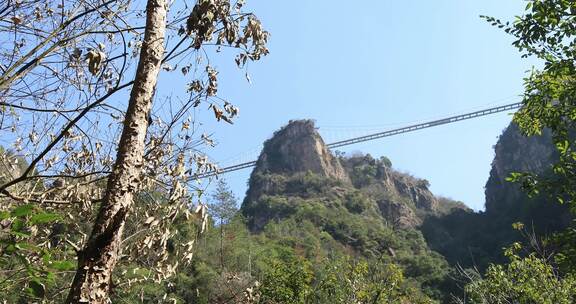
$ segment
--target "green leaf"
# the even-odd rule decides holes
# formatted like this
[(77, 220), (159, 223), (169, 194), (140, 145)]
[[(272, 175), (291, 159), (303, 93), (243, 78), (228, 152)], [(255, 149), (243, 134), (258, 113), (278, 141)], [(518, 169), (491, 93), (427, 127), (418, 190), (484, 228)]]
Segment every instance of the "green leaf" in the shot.
[(522, 175), (521, 173), (512, 172), (509, 177), (507, 177), (504, 179), (508, 182), (518, 182)]
[(25, 225), (24, 221), (20, 219), (16, 219), (12, 222), (11, 227), (11, 231), (14, 232), (20, 232), (24, 229)]
[(53, 213), (40, 213), (32, 216), (30, 220), (30, 224), (34, 225), (37, 224), (43, 224), (57, 221), (61, 219), (61, 216), (57, 214)]
[(52, 257), (51, 253), (49, 251), (45, 251), (43, 255), (42, 254), (42, 259), (45, 265), (46, 264), (49, 264), (53, 261), (51, 261)]
[(16, 237), (28, 238), (32, 235), (30, 233), (15, 231), (11, 231), (10, 234)]
[(16, 208), (11, 212), (11, 216), (16, 217), (24, 217), (32, 213), (34, 206), (30, 204), (26, 204), (28, 205), (23, 205)]
[(24, 242), (19, 242), (15, 244), (16, 248), (20, 250), (26, 250), (35, 252), (39, 252), (41, 249), (37, 246)]
[(9, 255), (17, 251), (17, 249), (15, 245), (14, 244), (10, 244), (4, 249), (4, 253), (8, 254)]
[(0, 220), (4, 220), (10, 217), (10, 213), (6, 211), (2, 211), (1, 213), (0, 211)]
[(44, 282), (48, 285), (53, 285), (55, 283), (56, 279), (56, 277), (54, 273), (52, 272), (47, 272), (45, 273)]
[(73, 262), (68, 260), (65, 260), (61, 261), (55, 261), (51, 262), (50, 267), (56, 270), (61, 271), (66, 271), (73, 270), (76, 268), (76, 264)]
[(524, 228), (524, 224), (520, 222), (516, 222), (512, 224), (513, 229), (516, 230), (522, 230)]

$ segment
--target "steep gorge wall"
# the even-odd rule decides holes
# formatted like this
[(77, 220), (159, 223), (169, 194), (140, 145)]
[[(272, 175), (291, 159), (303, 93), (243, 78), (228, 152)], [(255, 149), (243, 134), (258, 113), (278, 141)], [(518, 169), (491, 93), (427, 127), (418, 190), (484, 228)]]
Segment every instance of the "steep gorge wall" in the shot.
[(521, 209), (533, 213), (529, 209), (536, 208), (540, 206), (557, 211), (557, 204), (549, 202), (549, 198), (542, 196), (530, 198), (524, 193), (518, 184), (511, 183), (505, 180), (514, 172), (530, 172), (540, 174), (552, 170), (552, 164), (559, 158), (551, 138), (552, 136), (550, 130), (545, 130), (541, 136), (535, 136), (527, 137), (522, 135), (517, 125), (512, 123), (503, 132), (494, 148), (495, 154), (489, 178), (485, 187), (485, 195), (486, 199), (485, 208), (486, 214), (491, 217), (514, 214), (518, 216)]

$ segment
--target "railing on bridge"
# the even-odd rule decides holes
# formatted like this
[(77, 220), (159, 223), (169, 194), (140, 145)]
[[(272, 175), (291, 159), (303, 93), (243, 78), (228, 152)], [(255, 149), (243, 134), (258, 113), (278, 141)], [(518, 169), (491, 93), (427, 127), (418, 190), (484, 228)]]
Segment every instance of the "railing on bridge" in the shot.
[[(331, 149), (350, 145), (396, 135), (406, 133), (437, 126), (475, 118), (489, 115), (501, 112), (517, 109), (521, 107), (523, 103), (515, 103), (491, 108), (441, 119), (413, 125), (396, 129), (386, 131), (349, 139), (328, 144), (327, 147)], [(202, 179), (243, 169), (255, 166), (257, 161), (250, 161), (222, 168), (216, 171), (207, 172), (196, 175), (195, 178)]]
[(364, 136), (345, 140), (332, 143), (327, 145), (330, 148), (335, 148), (372, 140), (415, 131), (423, 129), (437, 126), (456, 122), (493, 114), (505, 111), (516, 109), (521, 107), (522, 103), (515, 103), (502, 106), (454, 116), (442, 119), (409, 126)]

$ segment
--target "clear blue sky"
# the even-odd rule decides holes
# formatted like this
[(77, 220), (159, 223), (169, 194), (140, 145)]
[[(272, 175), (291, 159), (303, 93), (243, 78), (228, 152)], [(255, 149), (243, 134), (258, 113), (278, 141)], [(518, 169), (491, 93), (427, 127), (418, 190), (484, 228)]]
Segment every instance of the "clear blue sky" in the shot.
[[(257, 14), (271, 35), (269, 57), (248, 67), (253, 84), (246, 83), (243, 72), (234, 68), (232, 58), (223, 54), (224, 59), (214, 58), (220, 71), (219, 96), (230, 100), (240, 107), (240, 116), (233, 126), (212, 123), (210, 112), (201, 112), (207, 132), (214, 132), (219, 145), (208, 153), (215, 160), (230, 160), (257, 147), (290, 119), (310, 118), (315, 120), (328, 141), (358, 135), (365, 131), (379, 129), (383, 130), (409, 123), (517, 101), (522, 91), (522, 79), (533, 63), (521, 58), (511, 45), (512, 39), (503, 32), (480, 19), (478, 15), (489, 15), (509, 20), (522, 13), (525, 2), (518, 0), (486, 0), (394, 1), (388, 0), (356, 1), (289, 1), (248, 0), (247, 6)], [(497, 137), (510, 122), (510, 114), (498, 114), (493, 116), (425, 130), (414, 133), (353, 146), (343, 150), (348, 152), (359, 151), (390, 158), (395, 168), (429, 180), (434, 193), (460, 200), (476, 210), (484, 208), (484, 186), (488, 177)], [(243, 198), (250, 169), (226, 175), (237, 196)]]

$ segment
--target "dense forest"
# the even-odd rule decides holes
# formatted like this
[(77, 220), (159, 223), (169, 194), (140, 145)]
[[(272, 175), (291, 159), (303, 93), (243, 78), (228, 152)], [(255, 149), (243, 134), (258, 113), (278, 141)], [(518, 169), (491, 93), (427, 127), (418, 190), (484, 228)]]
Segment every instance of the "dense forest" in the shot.
[[(219, 73), (211, 58), (226, 57), (249, 78), (247, 67), (267, 55), (269, 34), (243, 1), (199, 0), (190, 4), (158, 0), (136, 2), (125, 0), (38, 1), (10, 0), (0, 5), (0, 169), (0, 303), (463, 303), (576, 303), (576, 154), (575, 147), (576, 3), (563, 0), (528, 0), (524, 12), (513, 23), (482, 15), (489, 24), (509, 34), (522, 57), (532, 57), (544, 64), (525, 78), (522, 106), (494, 145), (495, 155), (485, 189), (485, 211), (474, 212), (462, 202), (432, 194), (428, 180), (395, 169), (392, 159), (359, 153), (349, 154), (328, 149), (312, 120), (291, 120), (264, 143), (241, 202), (204, 150), (217, 144), (210, 134), (198, 134), (197, 109), (204, 107), (219, 124), (235, 124), (239, 109), (218, 95)], [(182, 95), (171, 95), (176, 88), (157, 85), (161, 78), (183, 77), (187, 84)], [(213, 173), (214, 190), (208, 192), (200, 179)]]

